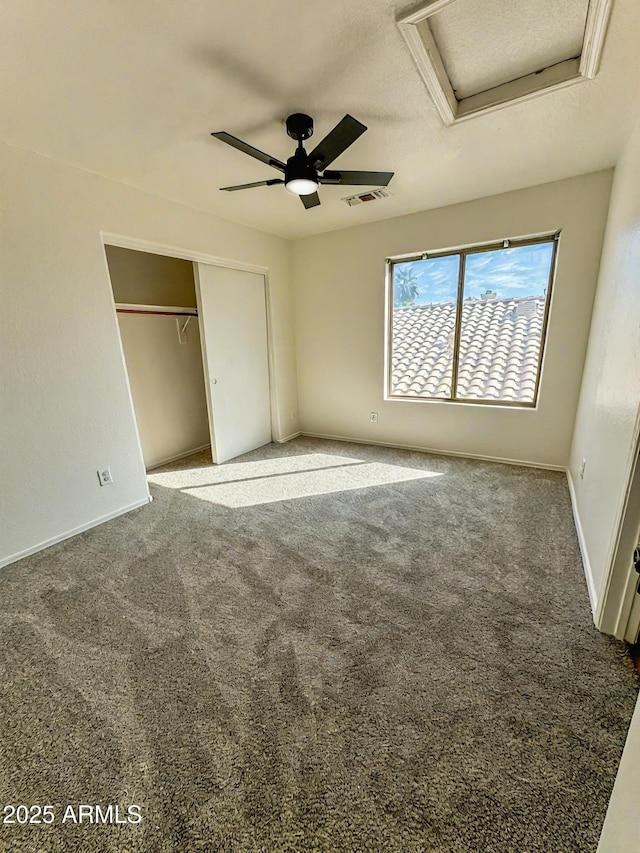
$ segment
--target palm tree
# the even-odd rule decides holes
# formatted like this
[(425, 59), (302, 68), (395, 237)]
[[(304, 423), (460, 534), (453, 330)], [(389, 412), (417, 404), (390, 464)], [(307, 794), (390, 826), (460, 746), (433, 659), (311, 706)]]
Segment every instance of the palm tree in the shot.
[(412, 268), (408, 265), (397, 265), (394, 269), (393, 283), (394, 301), (394, 308), (405, 307), (414, 304), (419, 294), (418, 285), (418, 277)]

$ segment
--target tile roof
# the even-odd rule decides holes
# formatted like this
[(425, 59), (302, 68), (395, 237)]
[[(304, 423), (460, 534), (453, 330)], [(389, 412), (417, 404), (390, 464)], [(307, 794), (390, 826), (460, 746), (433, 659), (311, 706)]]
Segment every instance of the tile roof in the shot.
[[(533, 402), (534, 398), (544, 315), (545, 296), (497, 300), (488, 294), (481, 299), (466, 299), (463, 304), (462, 327), (457, 394), (458, 398)], [(395, 395), (448, 398), (450, 394), (456, 307), (455, 303), (436, 303), (429, 305), (395, 308), (393, 314), (393, 336), (391, 393)]]

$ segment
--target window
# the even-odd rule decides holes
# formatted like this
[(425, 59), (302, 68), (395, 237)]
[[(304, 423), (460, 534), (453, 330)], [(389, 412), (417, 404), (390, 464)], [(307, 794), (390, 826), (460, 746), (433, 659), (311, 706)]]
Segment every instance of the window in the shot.
[(504, 240), (498, 243), (424, 254), (389, 261), (388, 292), (389, 332), (387, 350), (386, 397), (402, 399), (430, 399), (533, 407), (536, 403), (559, 234), (528, 239)]

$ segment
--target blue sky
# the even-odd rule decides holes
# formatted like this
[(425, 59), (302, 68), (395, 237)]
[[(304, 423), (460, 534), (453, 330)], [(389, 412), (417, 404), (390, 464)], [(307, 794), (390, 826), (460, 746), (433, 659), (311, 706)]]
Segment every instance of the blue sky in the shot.
[[(551, 242), (467, 255), (464, 296), (478, 297), (487, 290), (497, 291), (497, 299), (543, 295), (548, 285), (549, 268), (553, 249)], [(458, 256), (448, 256), (440, 258), (414, 261), (396, 265), (412, 270), (417, 275), (419, 295), (414, 304), (455, 301), (457, 297)]]

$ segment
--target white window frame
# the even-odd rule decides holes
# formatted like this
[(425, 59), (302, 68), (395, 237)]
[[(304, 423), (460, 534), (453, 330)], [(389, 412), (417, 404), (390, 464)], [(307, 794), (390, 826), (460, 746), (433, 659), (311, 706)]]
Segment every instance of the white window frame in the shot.
[[(594, 78), (598, 71), (613, 0), (590, 0), (588, 8), (584, 37), (580, 56), (562, 61), (543, 69), (468, 97), (457, 99), (440, 52), (427, 20), (455, 0), (427, 0), (408, 12), (401, 13), (397, 19), (397, 24), (425, 84), (445, 125), (449, 126), (483, 114), (501, 109), (515, 103), (527, 101), (544, 93)], [(482, 3), (478, 7), (482, 13)]]
[[(543, 369), (550, 311), (556, 272), (560, 237), (561, 231), (526, 237), (506, 238), (488, 243), (472, 244), (450, 249), (430, 250), (385, 259), (386, 270), (385, 281), (384, 400), (415, 403), (496, 406), (531, 409), (537, 408)], [(456, 397), (464, 292), (465, 262), (467, 255), (537, 244), (553, 243), (543, 319), (534, 396), (532, 401)], [(392, 393), (393, 343), (393, 275), (396, 264), (447, 256), (462, 256), (459, 263), (451, 387), (451, 396), (447, 398)]]

